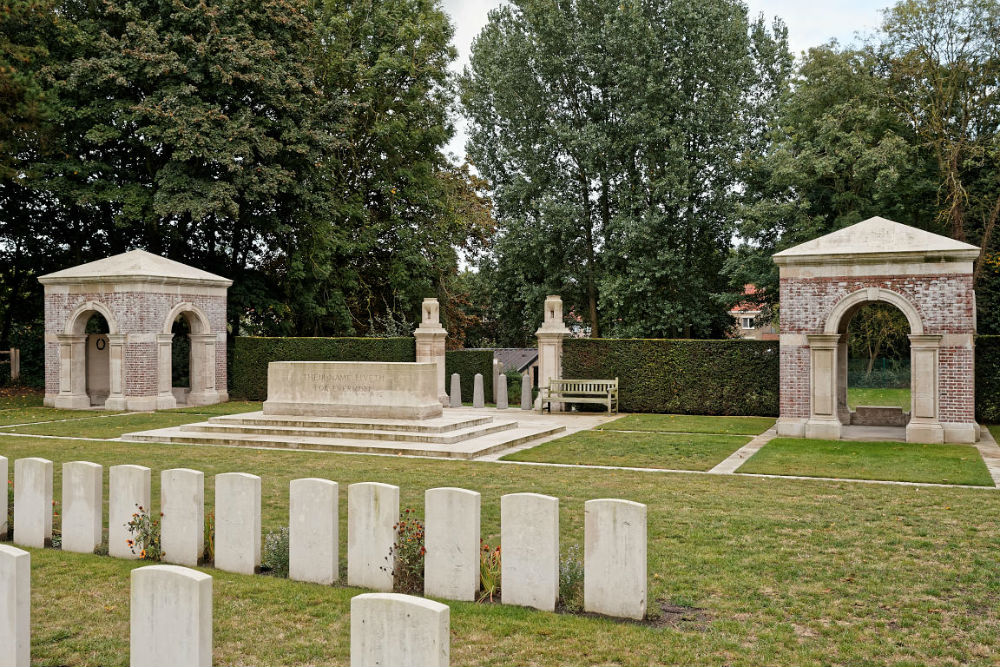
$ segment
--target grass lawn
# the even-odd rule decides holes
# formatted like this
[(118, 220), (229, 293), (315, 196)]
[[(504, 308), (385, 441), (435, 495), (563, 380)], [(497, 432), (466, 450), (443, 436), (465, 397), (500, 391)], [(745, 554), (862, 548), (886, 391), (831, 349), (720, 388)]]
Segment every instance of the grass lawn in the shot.
[(101, 410), (68, 410), (43, 407), (21, 407), (0, 410), (0, 426), (6, 425), (35, 423), (56, 420), (78, 420), (111, 415), (117, 413)]
[[(341, 483), (341, 559), (346, 551), (346, 486), (357, 481), (381, 481), (401, 486), (401, 504), (422, 511), (424, 490), (438, 486), (458, 486), (482, 492), (482, 538), (494, 544), (499, 533), (499, 498), (503, 493), (530, 491), (559, 496), (562, 550), (583, 540), (583, 501), (601, 497), (622, 497), (648, 504), (649, 600), (699, 610), (663, 616), (656, 626), (506, 607), (451, 602), (452, 664), (583, 664), (814, 665), (825, 664), (987, 664), (1000, 662), (1000, 569), (996, 557), (1000, 537), (1000, 494), (988, 490), (881, 486), (839, 482), (530, 467), (499, 464), (316, 453), (0, 436), (0, 454), (12, 459), (38, 455), (55, 461), (55, 493), (59, 499), (61, 463), (77, 459), (109, 465), (132, 463), (153, 467), (153, 498), (158, 498), (161, 469), (184, 466), (205, 471), (207, 507), (212, 508), (213, 474), (238, 470), (262, 475), (264, 529), (270, 531), (287, 524), (287, 489), (291, 478), (322, 476)], [(210, 570), (214, 578), (214, 640), (216, 664), (347, 664), (349, 648), (349, 598), (358, 590), (297, 583), (265, 576), (241, 576)], [(128, 573), (135, 563), (47, 550), (33, 552), (33, 658), (37, 665), (126, 664), (128, 660)]]
[(669, 432), (728, 434), (757, 435), (772, 427), (775, 422), (775, 418), (765, 417), (674, 415), (648, 414), (632, 414), (598, 426), (602, 430)]
[(900, 407), (905, 412), (909, 412), (911, 407), (911, 396), (909, 388), (893, 388), (885, 389), (848, 387), (848, 406), (853, 409), (860, 405), (865, 406), (885, 406)]
[(737, 472), (809, 476), (993, 486), (992, 479), (976, 448), (970, 445), (835, 441), (780, 438), (771, 441), (739, 468)]
[[(70, 419), (74, 421), (56, 421), (49, 423), (38, 423), (6, 429), (0, 429), (24, 434), (77, 437), (87, 437), (103, 439), (120, 437), (124, 433), (170, 427), (207, 420), (212, 416), (261, 410), (261, 403), (233, 402), (207, 406), (199, 406), (149, 413), (137, 413), (119, 414), (100, 411), (89, 411), (55, 410), (47, 408), (30, 409), (35, 419), (18, 422), (10, 421), (6, 423), (25, 423), (29, 421), (45, 421), (45, 415), (52, 415), (47, 419)], [(12, 410), (0, 412), (0, 421), (9, 412), (27, 412)], [(92, 418), (82, 422), (77, 421), (81, 414)]]
[(749, 441), (750, 437), (707, 434), (596, 431), (582, 431), (525, 450), (504, 456), (503, 460), (578, 464), (660, 468), (683, 470), (709, 470)]
[(12, 408), (33, 407), (42, 406), (43, 402), (43, 393), (39, 390), (27, 390), (21, 387), (14, 386), (0, 388), (0, 411)]

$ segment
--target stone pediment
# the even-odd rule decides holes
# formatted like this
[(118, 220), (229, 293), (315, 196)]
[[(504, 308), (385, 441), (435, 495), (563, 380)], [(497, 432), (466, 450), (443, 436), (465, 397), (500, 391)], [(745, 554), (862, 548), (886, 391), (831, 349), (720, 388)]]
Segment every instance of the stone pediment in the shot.
[(777, 253), (772, 257), (777, 264), (863, 263), (906, 260), (929, 261), (971, 261), (977, 258), (980, 252), (978, 247), (940, 235), (879, 217), (874, 217)]
[(142, 250), (135, 250), (41, 276), (38, 281), (45, 285), (87, 282), (159, 282), (182, 283), (227, 287), (233, 284), (231, 280), (185, 264)]

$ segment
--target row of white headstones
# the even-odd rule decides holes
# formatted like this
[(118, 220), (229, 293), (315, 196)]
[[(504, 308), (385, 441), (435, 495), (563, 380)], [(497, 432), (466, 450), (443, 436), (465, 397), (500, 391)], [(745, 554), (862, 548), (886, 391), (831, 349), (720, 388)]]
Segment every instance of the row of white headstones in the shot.
[[(645, 505), (621, 499), (596, 499), (584, 503), (584, 610), (611, 616), (643, 619), (647, 601), (647, 527)], [(553, 611), (559, 597), (559, 499), (539, 494), (518, 492), (501, 497), (501, 602)], [(424, 592), (427, 596), (457, 600), (475, 600), (480, 586), (480, 493), (460, 488), (436, 488), (425, 491), (424, 564)], [(289, 578), (328, 585), (339, 579), (339, 485), (331, 480), (308, 478), (291, 481), (289, 501)], [(393, 589), (392, 549), (400, 520), (399, 486), (366, 482), (348, 485), (347, 584), (386, 592)], [(214, 567), (228, 571), (253, 575), (261, 564), (261, 478), (240, 472), (215, 475)], [(161, 543), (164, 562), (195, 566), (204, 552), (204, 472), (182, 468), (161, 471)], [(103, 542), (103, 466), (77, 460), (62, 466), (62, 550), (91, 553)], [(43, 548), (52, 538), (53, 463), (45, 458), (25, 458), (14, 461), (14, 542), (22, 546)], [(142, 466), (118, 465), (109, 470), (109, 556), (136, 559), (126, 525), (140, 507), (149, 513), (151, 469)], [(6, 534), (7, 498), (4, 494), (0, 534)], [(8, 461), (0, 456), (0, 479), (7, 480)], [(0, 644), (6, 631), (0, 627)]]
[[(131, 573), (129, 662), (132, 667), (210, 667), (212, 663), (213, 631), (213, 578), (204, 572), (176, 565), (154, 565), (134, 569)], [(450, 610), (447, 605), (415, 596), (387, 593), (355, 595), (350, 602), (351, 666), (446, 667), (450, 659)], [(0, 644), (0, 667), (23, 667), (30, 664), (30, 553), (9, 545), (0, 545)]]

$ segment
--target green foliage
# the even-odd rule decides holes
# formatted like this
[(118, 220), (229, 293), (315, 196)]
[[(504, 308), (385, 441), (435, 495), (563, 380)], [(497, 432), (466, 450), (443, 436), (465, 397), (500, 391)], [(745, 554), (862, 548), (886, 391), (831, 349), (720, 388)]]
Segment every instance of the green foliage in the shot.
[(234, 341), (232, 372), (230, 379), (230, 391), (233, 396), (250, 400), (262, 400), (266, 398), (267, 388), (267, 364), (272, 361), (414, 361), (416, 352), (413, 338), (285, 338), (237, 337)]
[(570, 546), (560, 559), (559, 572), (559, 602), (568, 612), (580, 612), (583, 608), (583, 598), (584, 568), (579, 545), (574, 544)]
[(289, 528), (282, 527), (277, 531), (268, 532), (264, 537), (261, 562), (262, 568), (268, 570), (272, 575), (280, 577), (287, 577), (289, 570)]
[(478, 373), (483, 375), (484, 399), (488, 404), (494, 401), (492, 381), (493, 363), (494, 355), (492, 350), (448, 350), (446, 354), (446, 378), (448, 391), (450, 391), (451, 375), (456, 372), (460, 375), (462, 400), (467, 403), (472, 401), (474, 389), (474, 376)]
[(12, 326), (9, 339), (11, 347), (20, 348), (20, 377), (17, 384), (34, 388), (43, 388), (45, 383), (45, 358), (44, 325), (41, 319), (33, 319), (28, 321), (17, 323)]
[(539, 316), (545, 294), (560, 293), (574, 316), (595, 336), (606, 329), (618, 335), (705, 336), (720, 332), (730, 323), (721, 294), (727, 285), (719, 273), (733, 237), (741, 156), (748, 147), (789, 57), (783, 24), (750, 23), (745, 5), (731, 0), (597, 0), (593, 2), (552, 3), (546, 0), (516, 0), (495, 9), (473, 45), (470, 63), (461, 80), (462, 102), (470, 123), (469, 158), (493, 184), (499, 230), (491, 256), (478, 267), (488, 284), (476, 307), (486, 308), (486, 320), (499, 320), (497, 344), (524, 345)]
[(478, 602), (494, 602), (495, 597), (499, 599), (501, 584), (502, 563), (501, 558), (501, 549), (500, 544), (493, 548), (481, 538), (480, 561), (480, 586)]
[(722, 415), (749, 415), (773, 416), (778, 414), (779, 361), (778, 343), (770, 341), (734, 340), (596, 339), (567, 339), (564, 343), (562, 373), (565, 378), (619, 379), (620, 410), (627, 412)]
[(203, 540), (204, 548), (201, 557), (201, 562), (208, 564), (214, 564), (215, 544), (215, 521), (214, 512), (209, 512), (205, 518), (203, 526)]
[(1000, 423), (1000, 335), (981, 335), (976, 338), (975, 388), (976, 392), (976, 419), (983, 423)]
[(425, 535), (425, 527), (412, 508), (404, 508), (399, 522), (393, 526), (397, 533), (396, 539), (386, 559), (388, 564), (393, 570), (394, 592), (408, 594), (423, 595), (424, 583), (424, 565), (426, 550), (424, 543)]
[(137, 510), (126, 525), (129, 534), (133, 536), (126, 541), (132, 553), (138, 556), (140, 560), (160, 561), (164, 554), (161, 543), (161, 522), (159, 518), (154, 519), (147, 508), (136, 505)]

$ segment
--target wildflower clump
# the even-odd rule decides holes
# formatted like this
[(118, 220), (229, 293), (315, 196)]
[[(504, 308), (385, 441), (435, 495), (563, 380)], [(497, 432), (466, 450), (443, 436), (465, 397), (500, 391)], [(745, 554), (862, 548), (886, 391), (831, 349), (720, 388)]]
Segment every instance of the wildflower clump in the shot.
[(415, 516), (415, 510), (406, 508), (400, 521), (394, 527), (396, 539), (387, 558), (394, 575), (394, 592), (422, 595), (424, 583), (424, 562), (426, 551), (424, 543), (425, 529), (423, 522)]
[[(161, 526), (159, 518), (154, 519), (147, 510), (140, 505), (136, 505), (137, 509), (126, 526), (132, 537), (126, 540), (131, 552), (143, 560), (160, 561), (164, 555), (161, 546)], [(162, 513), (158, 516), (163, 517)]]

